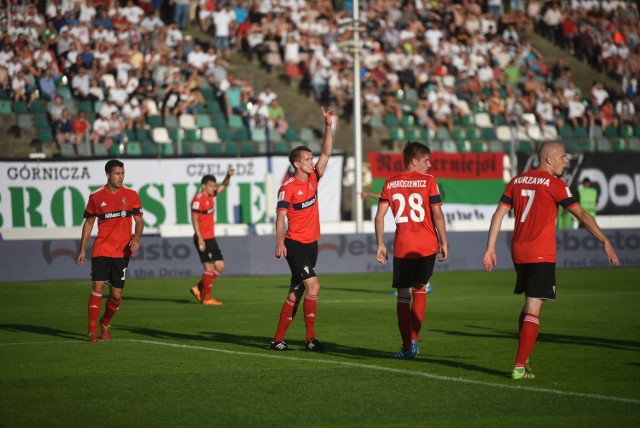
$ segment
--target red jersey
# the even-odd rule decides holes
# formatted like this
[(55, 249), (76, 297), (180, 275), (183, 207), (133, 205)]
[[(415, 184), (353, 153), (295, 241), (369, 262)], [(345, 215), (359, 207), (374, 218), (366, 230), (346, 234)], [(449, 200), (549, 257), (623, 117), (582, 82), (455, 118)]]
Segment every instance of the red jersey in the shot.
[(394, 257), (410, 259), (429, 256), (437, 252), (439, 248), (439, 242), (432, 219), (431, 206), (443, 205), (434, 176), (417, 172), (405, 172), (396, 175), (386, 180), (383, 186), (379, 204), (386, 203), (390, 205), (396, 225), (394, 248)]
[(93, 246), (92, 257), (106, 257), (119, 258), (133, 256), (129, 244), (132, 238), (132, 216), (142, 216), (142, 206), (137, 192), (124, 185), (113, 194), (105, 186), (91, 194), (84, 214), (84, 218), (98, 217), (98, 233)]
[(538, 170), (531, 170), (515, 177), (510, 182), (501, 198), (500, 203), (514, 209), (515, 215), (515, 225), (512, 240), (512, 258), (515, 263), (556, 263), (556, 235), (555, 231), (558, 205), (562, 205), (566, 210), (578, 203), (571, 193), (565, 182), (544, 171)]
[(277, 211), (287, 210), (288, 227), (285, 237), (303, 243), (310, 243), (318, 240), (320, 236), (320, 227), (318, 203), (318, 183), (321, 177), (320, 173), (314, 167), (314, 173), (311, 174), (307, 182), (301, 181), (293, 176), (284, 182), (278, 192)]
[(214, 216), (215, 212), (215, 197), (217, 194), (217, 189), (212, 197), (201, 191), (197, 193), (194, 197), (191, 203), (191, 213), (196, 215), (198, 217), (200, 230), (203, 239), (211, 239), (215, 238), (214, 228), (215, 224)]

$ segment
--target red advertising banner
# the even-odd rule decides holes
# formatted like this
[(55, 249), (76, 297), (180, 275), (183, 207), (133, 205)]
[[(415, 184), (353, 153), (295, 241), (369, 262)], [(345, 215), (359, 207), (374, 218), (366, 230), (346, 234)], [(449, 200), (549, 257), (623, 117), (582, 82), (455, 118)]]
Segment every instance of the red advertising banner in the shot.
[[(503, 179), (503, 153), (453, 153), (431, 152), (431, 168), (428, 172), (439, 178), (461, 179), (465, 180), (480, 179)], [(404, 161), (401, 153), (368, 152), (372, 178), (385, 178), (404, 171)]]

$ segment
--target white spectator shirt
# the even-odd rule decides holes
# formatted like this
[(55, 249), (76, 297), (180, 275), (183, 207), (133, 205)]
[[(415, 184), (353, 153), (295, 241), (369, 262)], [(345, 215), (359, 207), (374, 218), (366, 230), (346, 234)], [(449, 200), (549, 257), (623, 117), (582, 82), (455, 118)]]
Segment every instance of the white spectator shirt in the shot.
[(87, 23), (91, 23), (95, 18), (96, 14), (96, 10), (94, 7), (83, 2), (80, 6), (80, 10), (78, 18), (79, 22)]
[(43, 70), (47, 69), (51, 64), (53, 62), (53, 58), (51, 54), (48, 50), (38, 50), (34, 52), (33, 57), (35, 64), (36, 68)]
[(73, 77), (72, 82), (72, 88), (77, 89), (80, 93), (85, 95), (89, 93), (90, 88), (91, 84), (91, 77), (87, 74), (81, 75), (83, 74), (78, 74)]
[(439, 29), (435, 28), (430, 29), (426, 30), (424, 36), (429, 46), (433, 52), (438, 53), (438, 47), (443, 36), (443, 33)]
[(175, 28), (169, 27), (169, 29), (167, 30), (165, 42), (168, 47), (175, 48), (178, 44), (179, 42), (183, 40), (183, 35), (181, 31), (176, 27)]
[(567, 116), (569, 119), (580, 118), (585, 114), (586, 108), (584, 104), (579, 100), (571, 99), (567, 104), (568, 111)]
[(92, 34), (92, 38), (94, 42), (105, 42), (113, 44), (116, 44), (118, 40), (114, 32), (105, 28), (101, 31), (96, 28)]
[(553, 121), (553, 107), (552, 103), (548, 101), (538, 100), (536, 103), (535, 112), (541, 117), (543, 121), (549, 122)]
[[(111, 103), (105, 103), (101, 108), (99, 112), (99, 116), (104, 119), (107, 120), (111, 117), (112, 113), (115, 112), (119, 114), (119, 109), (115, 104)], [(112, 88), (110, 91), (110, 98), (109, 98), (111, 101), (111, 92), (117, 88)]]
[(233, 10), (222, 9), (221, 11), (213, 12), (212, 16), (212, 20), (215, 26), (215, 37), (229, 37), (230, 32), (229, 28), (232, 22), (236, 20), (236, 16)]
[(201, 51), (192, 50), (187, 56), (187, 63), (198, 69), (200, 69), (204, 66), (209, 63), (209, 59), (210, 59), (208, 54), (200, 50)]
[(126, 6), (120, 9), (121, 16), (124, 16), (130, 24), (134, 25), (138, 25), (141, 21), (141, 19), (145, 14), (144, 10), (138, 6), (134, 4), (131, 8)]
[[(127, 91), (124, 87), (120, 87), (116, 86), (117, 87), (110, 88), (108, 98), (112, 101), (118, 106), (122, 106), (126, 103), (128, 99), (128, 95)], [(105, 117), (111, 117), (110, 116)]]
[(129, 96), (133, 94), (137, 89), (139, 85), (139, 80), (137, 77), (133, 76), (128, 79), (124, 89)]
[(593, 88), (591, 92), (594, 97), (596, 97), (599, 106), (603, 106), (602, 105), (607, 98), (609, 98), (609, 94), (608, 93), (605, 89), (601, 88)]
[(93, 129), (94, 133), (101, 136), (105, 136), (108, 132), (110, 128), (110, 126), (109, 121), (100, 116), (94, 121), (93, 125)]
[(130, 103), (126, 103), (122, 109), (122, 116), (128, 119), (135, 119), (139, 118), (142, 114), (142, 112), (139, 106), (134, 106)]
[(98, 51), (94, 52), (94, 58), (100, 65), (102, 67), (106, 66), (109, 62), (111, 58), (110, 54), (108, 50), (103, 50), (105, 51)]
[(11, 50), (7, 51), (3, 50), (1, 51), (0, 52), (0, 65), (2, 65), (7, 66), (14, 55), (13, 51)]
[(488, 83), (492, 81), (494, 76), (493, 69), (487, 64), (484, 65), (484, 66), (479, 69), (477, 75), (480, 82), (484, 83)]
[(117, 80), (118, 80), (124, 84), (126, 84), (129, 78), (128, 76), (129, 70), (133, 69), (132, 65), (128, 62), (124, 61), (119, 61), (117, 65), (116, 66), (117, 74), (116, 76)]

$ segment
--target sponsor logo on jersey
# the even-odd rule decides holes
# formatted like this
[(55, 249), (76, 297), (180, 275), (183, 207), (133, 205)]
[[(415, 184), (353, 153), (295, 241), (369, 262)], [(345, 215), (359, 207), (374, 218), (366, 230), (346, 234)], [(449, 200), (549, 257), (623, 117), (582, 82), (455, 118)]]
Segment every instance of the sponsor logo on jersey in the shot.
[(285, 196), (285, 191), (281, 191), (280, 193), (279, 191), (278, 197), (278, 201), (280, 201), (284, 200)]
[(300, 189), (298, 192), (298, 196), (303, 195), (303, 193)]
[(101, 205), (101, 207), (103, 207), (107, 206), (106, 202), (103, 201)]

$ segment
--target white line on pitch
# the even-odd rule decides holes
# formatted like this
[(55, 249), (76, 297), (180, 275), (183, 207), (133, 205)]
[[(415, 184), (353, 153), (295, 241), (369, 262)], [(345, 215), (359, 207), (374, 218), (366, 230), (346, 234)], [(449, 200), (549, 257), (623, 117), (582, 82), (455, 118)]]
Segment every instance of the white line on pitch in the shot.
[[(442, 381), (455, 382), (520, 391), (543, 393), (564, 396), (577, 397), (600, 400), (636, 404), (640, 404), (640, 400), (636, 399), (588, 393), (584, 393), (528, 386), (502, 384), (456, 377), (445, 376), (422, 372), (359, 363), (331, 360), (290, 357), (272, 353), (257, 353), (219, 349), (191, 345), (136, 339), (118, 339), (111, 342), (130, 342), (177, 348), (198, 350), (228, 354), (286, 360), (290, 361), (311, 362), (325, 364), (331, 364), (350, 367), (355, 367), (421, 377)], [(61, 340), (57, 341), (23, 342), (19, 343), (0, 343), (0, 346), (12, 346), (41, 344), (74, 343), (79, 344), (87, 342), (76, 340)]]

